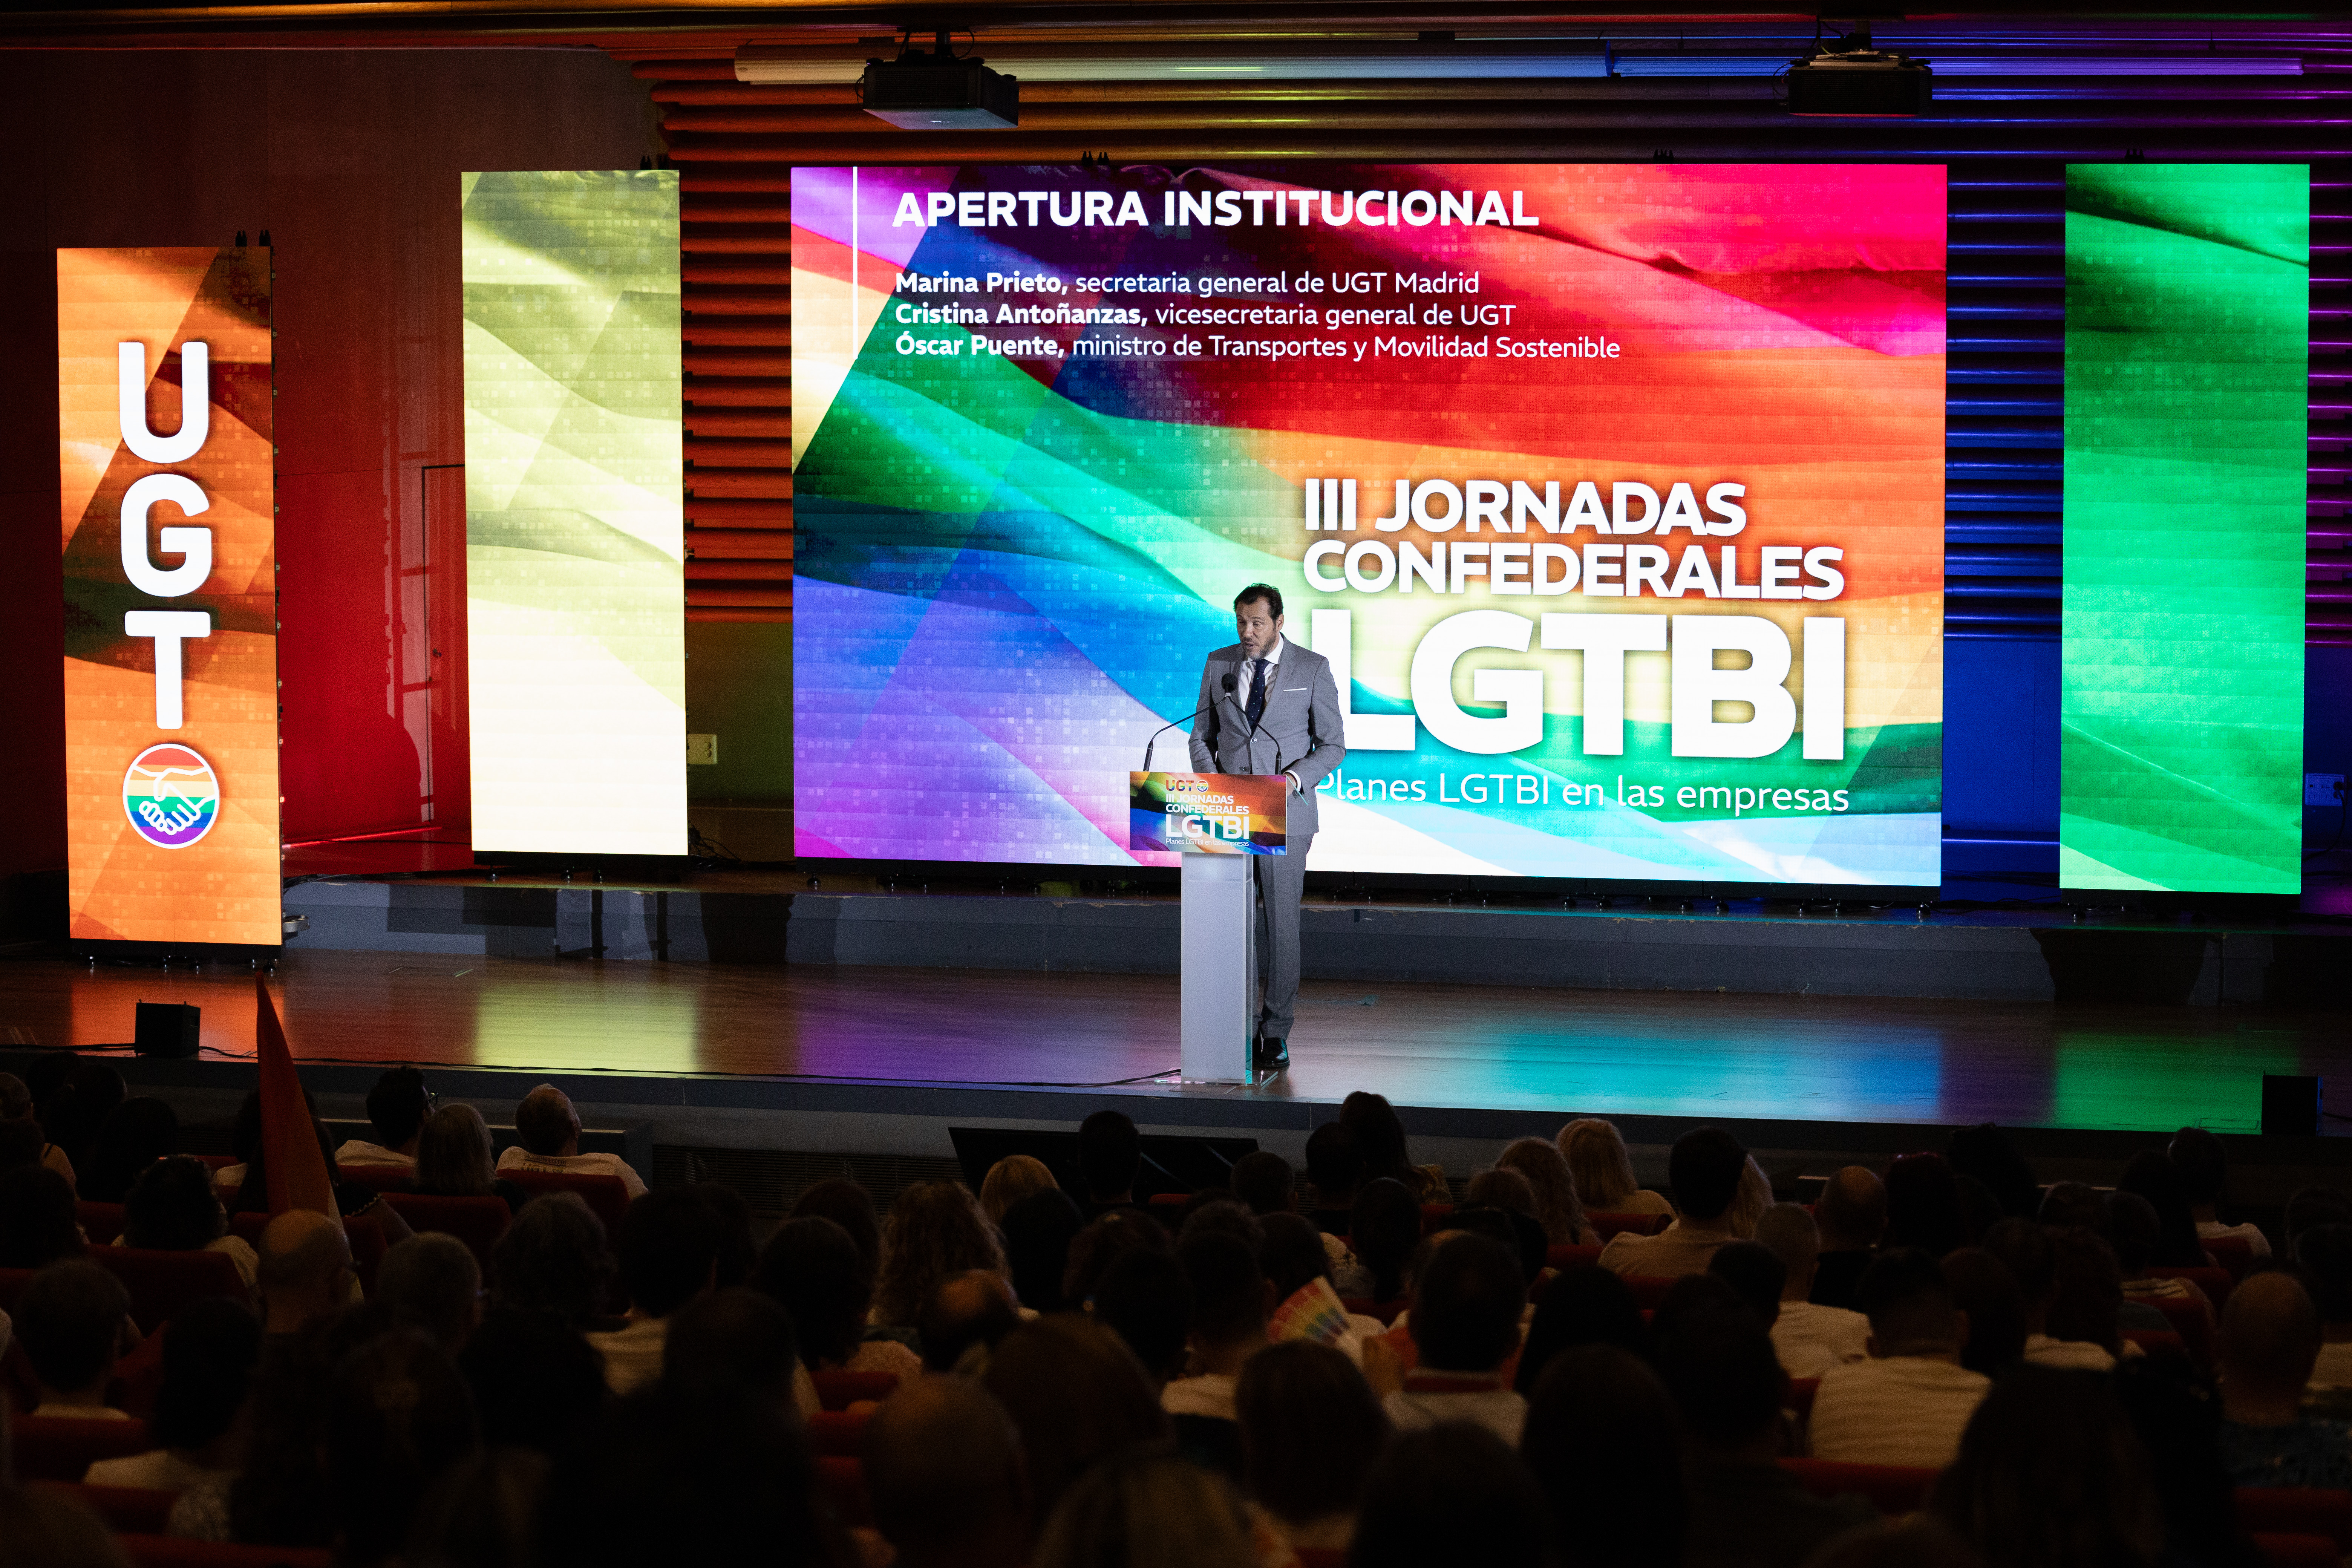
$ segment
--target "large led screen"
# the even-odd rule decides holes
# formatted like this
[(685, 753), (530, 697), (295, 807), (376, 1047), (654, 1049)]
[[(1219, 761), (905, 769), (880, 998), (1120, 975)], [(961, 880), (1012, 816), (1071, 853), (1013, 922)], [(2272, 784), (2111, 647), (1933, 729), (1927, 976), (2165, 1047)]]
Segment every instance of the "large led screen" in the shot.
[(2066, 171), (2066, 345), (2060, 871), (2065, 888), (2292, 894), (2301, 891), (2310, 288), (2310, 174), (2305, 165), (2071, 164)]
[(68, 249), (57, 252), (69, 933), (74, 939), (272, 945), (281, 942), (271, 251), (241, 247)]
[(686, 850), (683, 450), (677, 174), (648, 171), (468, 173), (461, 176), (469, 713), (473, 844), (478, 850), (680, 856)]
[[(1055, 167), (797, 169), (793, 179), (795, 824), (802, 856), (1113, 864), (1167, 858), (1127, 849), (1127, 778), (1153, 731), (1192, 711), (1204, 654), (1234, 641), (1233, 595), (1257, 580), (1284, 592), (1288, 638), (1331, 659), (1346, 713), (1346, 763), (1321, 787), (1316, 868), (1767, 883), (1930, 884), (1939, 880), (1946, 210), (1942, 168), (1312, 165), (1172, 169)], [(1161, 741), (1160, 765), (1184, 766), (1181, 735)]]

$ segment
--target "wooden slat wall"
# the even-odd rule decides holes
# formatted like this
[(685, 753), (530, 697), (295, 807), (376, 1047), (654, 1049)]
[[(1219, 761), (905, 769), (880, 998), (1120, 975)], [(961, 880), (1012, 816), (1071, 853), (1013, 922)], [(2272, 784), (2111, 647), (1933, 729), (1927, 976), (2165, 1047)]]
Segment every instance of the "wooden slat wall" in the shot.
[[(690, 621), (790, 621), (793, 550), (790, 457), (790, 170), (783, 163), (736, 162), (721, 166), (691, 163), (681, 169), (681, 246), (683, 253), (687, 563), (687, 618)], [(640, 62), (635, 74), (655, 80), (654, 95), (668, 120), (683, 94), (733, 88), (730, 59)]]

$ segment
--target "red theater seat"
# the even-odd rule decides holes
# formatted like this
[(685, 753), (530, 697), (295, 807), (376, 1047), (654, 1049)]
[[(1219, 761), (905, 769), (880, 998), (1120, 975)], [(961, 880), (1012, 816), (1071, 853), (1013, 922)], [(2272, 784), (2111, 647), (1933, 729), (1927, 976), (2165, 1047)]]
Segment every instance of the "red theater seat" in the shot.
[(2210, 1370), (2213, 1364), (2213, 1317), (2205, 1304), (2195, 1300), (2158, 1299), (2147, 1302), (2161, 1311), (2171, 1329), (2179, 1335), (2192, 1363), (2200, 1370)]
[(830, 1412), (846, 1411), (853, 1403), (886, 1400), (898, 1386), (899, 1379), (897, 1373), (835, 1370), (812, 1372), (811, 1376), (824, 1410)]
[(1801, 1418), (1809, 1419), (1819, 1389), (1821, 1379), (1816, 1377), (1789, 1379), (1784, 1407), (1793, 1412)]
[(261, 1236), (272, 1215), (263, 1211), (240, 1211), (230, 1215), (229, 1233), (241, 1238), (258, 1248)]
[(173, 1491), (44, 1480), (34, 1483), (76, 1500), (99, 1515), (112, 1531), (126, 1532), (164, 1533), (171, 1510), (180, 1494)]
[(151, 1417), (161, 1391), (163, 1377), (163, 1351), (169, 1331), (146, 1336), (136, 1348), (118, 1361), (113, 1382), (109, 1391), (109, 1404), (143, 1420)]
[(437, 1231), (454, 1236), (469, 1247), (487, 1276), (491, 1248), (506, 1228), (511, 1214), (503, 1199), (494, 1196), (456, 1196), (405, 1193), (387, 1193), (383, 1200), (415, 1231)]
[(79, 1482), (92, 1462), (148, 1452), (152, 1447), (145, 1422), (133, 1419), (115, 1420), (26, 1416), (12, 1423), (15, 1468), (20, 1479)]
[(77, 1200), (77, 1216), (88, 1241), (94, 1245), (111, 1245), (119, 1239), (123, 1226), (123, 1205), (117, 1203), (108, 1203), (92, 1200)]
[(545, 1193), (576, 1192), (604, 1225), (609, 1235), (615, 1237), (630, 1199), (626, 1184), (616, 1175), (510, 1170), (500, 1174), (538, 1196)]
[(333, 1557), (328, 1550), (252, 1545), (199, 1541), (158, 1534), (123, 1534), (117, 1537), (118, 1543), (137, 1568), (332, 1568)]
[(1601, 1246), (1580, 1246), (1566, 1244), (1554, 1244), (1549, 1249), (1547, 1260), (1548, 1266), (1556, 1269), (1566, 1269), (1573, 1267), (1596, 1265), (1601, 1249)]
[(341, 1180), (362, 1185), (380, 1193), (408, 1190), (413, 1182), (413, 1167), (386, 1164), (360, 1163), (346, 1165), (338, 1163), (336, 1173)]
[(2239, 1488), (2234, 1493), (2238, 1525), (2251, 1533), (2315, 1535), (2328, 1537), (2343, 1554), (2352, 1554), (2352, 1493), (2337, 1489)]
[(821, 1453), (816, 1459), (819, 1488), (831, 1504), (838, 1522), (849, 1529), (872, 1525), (872, 1513), (859, 1458)]
[(1433, 1234), (1444, 1228), (1444, 1224), (1452, 1215), (1455, 1205), (1450, 1203), (1426, 1203), (1422, 1205), (1423, 1225), (1422, 1229), (1424, 1237)]
[(2257, 1532), (2251, 1537), (2268, 1568), (2339, 1568), (2341, 1558), (2335, 1542), (2323, 1536), (2284, 1533)]
[(1643, 1237), (1657, 1234), (1672, 1222), (1672, 1215), (1589, 1212), (1585, 1218), (1604, 1244), (1618, 1234), (1628, 1233)]
[(132, 1318), (142, 1334), (153, 1335), (181, 1307), (193, 1300), (223, 1297), (249, 1302), (250, 1295), (232, 1259), (225, 1253), (203, 1250), (169, 1251), (96, 1247), (89, 1249), (89, 1258), (117, 1276), (131, 1296)]
[(807, 1430), (812, 1451), (817, 1454), (850, 1458), (858, 1457), (862, 1451), (862, 1435), (871, 1414), (825, 1411), (808, 1418)]
[(1792, 1458), (1779, 1461), (1815, 1496), (1826, 1498), (1854, 1494), (1866, 1498), (1884, 1513), (1896, 1518), (1912, 1513), (1924, 1507), (1937, 1473), (1933, 1468), (1862, 1464)]
[(2182, 1279), (2195, 1285), (2206, 1297), (2216, 1314), (2221, 1310), (2236, 1281), (2234, 1277), (2225, 1268), (2200, 1267), (2196, 1268), (2151, 1268), (2147, 1272), (2152, 1278)]
[(2252, 1267), (2255, 1255), (2251, 1242), (2243, 1237), (2203, 1237), (2204, 1248), (2222, 1269), (2230, 1274), (2233, 1280), (2242, 1279)]

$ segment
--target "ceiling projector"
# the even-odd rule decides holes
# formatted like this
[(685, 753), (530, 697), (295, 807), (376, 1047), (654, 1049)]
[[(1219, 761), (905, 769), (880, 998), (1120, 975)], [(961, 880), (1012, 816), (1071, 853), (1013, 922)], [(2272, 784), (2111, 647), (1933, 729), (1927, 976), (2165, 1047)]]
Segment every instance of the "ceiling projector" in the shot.
[(859, 83), (864, 110), (900, 129), (984, 131), (1018, 127), (1018, 79), (987, 68), (978, 56), (958, 58), (953, 55), (948, 32), (941, 30), (930, 53), (908, 47), (896, 60), (869, 59)]
[(1927, 111), (1931, 100), (1932, 72), (1927, 61), (1874, 48), (1867, 35), (1851, 40), (1853, 47), (1836, 53), (1822, 53), (1793, 62), (1787, 77), (1787, 107), (1791, 114), (1821, 116), (1917, 116)]

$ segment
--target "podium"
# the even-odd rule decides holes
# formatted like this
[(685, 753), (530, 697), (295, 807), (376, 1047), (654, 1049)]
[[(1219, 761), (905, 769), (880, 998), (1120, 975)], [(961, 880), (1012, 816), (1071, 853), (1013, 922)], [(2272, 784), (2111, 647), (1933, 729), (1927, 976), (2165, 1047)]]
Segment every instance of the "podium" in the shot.
[(1252, 869), (1258, 856), (1286, 854), (1286, 777), (1173, 773), (1131, 773), (1129, 848), (1181, 853), (1181, 1077), (1185, 1082), (1255, 1083), (1253, 1047), (1256, 1014), (1256, 881)]

